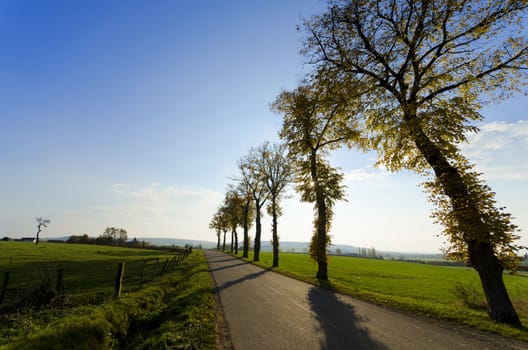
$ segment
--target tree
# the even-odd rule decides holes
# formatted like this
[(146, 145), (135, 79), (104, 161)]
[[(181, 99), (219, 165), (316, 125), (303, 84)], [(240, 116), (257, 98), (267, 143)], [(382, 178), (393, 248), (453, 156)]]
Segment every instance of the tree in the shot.
[(216, 213), (215, 213), (210, 223), (209, 224), (209, 228), (214, 230), (216, 231), (217, 239), (217, 250), (220, 250), (221, 239), (221, 235), (222, 229), (221, 224), (220, 213), (218, 212)]
[(107, 227), (102, 235), (97, 238), (96, 240), (100, 243), (104, 244), (119, 245), (124, 245), (128, 239), (127, 235), (127, 231), (125, 229), (113, 227)]
[(118, 237), (117, 239), (118, 245), (125, 245), (128, 239), (127, 231), (121, 228), (122, 229), (118, 229)]
[(317, 279), (328, 280), (328, 260), (327, 247), (330, 242), (329, 230), (333, 213), (332, 208), (336, 200), (344, 200), (344, 189), (341, 184), (343, 176), (323, 158), (328, 155), (329, 150), (335, 149), (345, 144), (349, 144), (358, 138), (358, 134), (347, 119), (340, 115), (349, 112), (347, 104), (341, 99), (341, 95), (336, 94), (333, 86), (322, 83), (300, 85), (295, 91), (283, 91), (272, 105), (272, 110), (284, 114), (283, 123), (279, 136), (286, 142), (296, 175), (296, 190), (301, 193), (301, 201), (314, 203), (315, 216), (314, 221), (314, 232), (310, 245), (310, 256), (318, 263)]
[(86, 234), (82, 235), (73, 235), (68, 238), (69, 239), (65, 241), (68, 243), (85, 244), (93, 244), (95, 241), (95, 239), (90, 237)]
[[(225, 213), (225, 212), (222, 212), (220, 217), (221, 219), (221, 226), (223, 234), (223, 238), (222, 251), (225, 251), (226, 249), (226, 235), (228, 231), (229, 228), (227, 219)], [(226, 210), (224, 209), (226, 208), (222, 208), (223, 209), (222, 211)]]
[(223, 238), (222, 251), (225, 251), (226, 239), (226, 235), (229, 228), (229, 224), (227, 210), (224, 202), (217, 210), (217, 211), (214, 215), (209, 227), (216, 230), (218, 240), (217, 249), (220, 250), (220, 240), (221, 232), (223, 232)]
[(239, 194), (243, 199), (242, 217), (243, 237), (243, 257), (248, 258), (249, 254), (250, 243), (249, 230), (251, 228), (254, 217), (255, 210), (253, 201), (252, 200), (252, 193), (248, 183), (246, 179), (242, 178), (239, 183), (237, 190)]
[(487, 301), (489, 315), (493, 320), (520, 327), (520, 322), (504, 286), (502, 275), (504, 268), (514, 268), (516, 260), (512, 258), (518, 249), (514, 244), (516, 226), (512, 224), (510, 215), (495, 206), (494, 194), (471, 168), (471, 164), (459, 153), (458, 144), (465, 141), (468, 132), (478, 131), (471, 123), (482, 118), (478, 111), (486, 97), (480, 93), (486, 91), (490, 97), (502, 98), (519, 89), (526, 80), (528, 45), (525, 39), (519, 36), (519, 31), (527, 5), (525, 1), (492, 0), (488, 1), (434, 0), (400, 1), (394, 0), (330, 0), (328, 11), (305, 22), (308, 34), (303, 52), (318, 68), (331, 72), (333, 78), (351, 84), (362, 93), (349, 97), (363, 104), (362, 116), (364, 128), (371, 138), (371, 146), (378, 151), (378, 163), (394, 171), (405, 168), (424, 173), (432, 171), (433, 179), (426, 185), (437, 205), (436, 219), (445, 225), (445, 233), (452, 244), (449, 249), (453, 256), (466, 258), (478, 272)]
[(103, 233), (100, 237), (104, 240), (108, 242), (112, 242), (116, 240), (117, 238), (117, 232), (116, 228), (112, 227), (107, 227)]
[(238, 254), (238, 234), (236, 230), (238, 226), (243, 225), (244, 215), (244, 211), (243, 213), (245, 203), (244, 198), (240, 195), (236, 189), (230, 188), (227, 192), (225, 197), (224, 202), (226, 217), (228, 224), (231, 229), (232, 234), (231, 247), (231, 252), (233, 252), (233, 247), (235, 254)]
[(47, 226), (50, 222), (50, 220), (49, 219), (45, 219), (41, 217), (37, 217), (39, 218), (36, 218), (37, 224), (37, 231), (35, 240), (35, 244), (38, 245), (39, 241), (39, 236), (42, 230), (42, 227), (47, 227)]
[(269, 142), (265, 142), (258, 149), (261, 161), (260, 165), (262, 174), (264, 175), (265, 181), (269, 195), (270, 202), (268, 206), (268, 212), (272, 217), (272, 225), (273, 267), (279, 267), (279, 247), (278, 224), (278, 217), (282, 215), (280, 201), (284, 195), (285, 189), (292, 181), (293, 168), (286, 154), (287, 148), (285, 144), (276, 144), (270, 145)]
[(269, 193), (265, 182), (265, 178), (259, 165), (262, 161), (257, 150), (253, 147), (248, 154), (239, 160), (238, 165), (241, 176), (241, 183), (246, 185), (254, 204), (255, 214), (255, 223), (256, 229), (254, 243), (254, 261), (259, 261), (261, 240), (261, 221), (262, 209), (269, 197)]

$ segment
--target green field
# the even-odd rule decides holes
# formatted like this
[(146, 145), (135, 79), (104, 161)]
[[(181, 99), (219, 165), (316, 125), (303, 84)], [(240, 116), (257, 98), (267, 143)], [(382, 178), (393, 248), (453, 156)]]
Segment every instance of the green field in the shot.
[[(46, 348), (45, 344), (56, 344), (57, 339), (69, 339), (73, 342), (88, 331), (98, 344), (85, 348), (147, 348), (164, 344), (193, 344), (200, 348), (214, 348), (214, 320), (212, 291), (205, 256), (197, 250), (167, 275), (161, 277), (158, 272), (165, 260), (175, 254), (162, 251), (103, 246), (50, 243), (35, 244), (16, 242), (0, 242), (0, 273), (10, 272), (9, 288), (16, 290), (38, 283), (47, 270), (64, 269), (64, 293), (69, 297), (69, 304), (60, 308), (18, 312), (8, 315), (0, 315), (0, 349)], [(370, 301), (405, 311), (467, 325), (528, 341), (527, 329), (518, 330), (489, 321), (477, 273), (469, 268), (430, 265), (398, 261), (332, 256), (329, 263), (329, 282), (323, 286)], [(277, 271), (314, 284), (321, 284), (315, 279), (316, 267), (307, 254), (280, 254), (280, 266)], [(504, 279), (511, 297), (524, 325), (528, 325), (528, 278), (523, 275), (505, 275)], [(125, 261), (125, 292), (122, 299), (112, 299), (117, 262)], [(139, 290), (138, 275), (145, 260), (150, 262), (152, 276)], [(262, 252), (260, 266), (271, 268), (272, 253)], [(83, 328), (71, 328), (76, 324), (84, 324)]]
[(0, 241), (0, 277), (2, 279), (5, 272), (9, 272), (9, 281), (7, 298), (12, 298), (17, 289), (40, 280), (48, 273), (52, 273), (58, 269), (63, 269), (64, 288), (73, 298), (80, 298), (101, 295), (107, 295), (113, 293), (118, 262), (125, 262), (125, 275), (124, 288), (126, 292), (139, 287), (141, 271), (143, 268), (144, 280), (150, 280), (161, 271), (162, 267), (166, 260), (174, 257), (175, 253), (156, 250), (137, 249), (122, 247), (115, 247), (95, 245), (86, 245), (42, 242), (38, 245), (24, 242), (8, 242)]
[[(196, 250), (167, 273), (155, 277), (140, 289), (136, 286), (123, 293), (121, 298), (113, 298), (112, 293), (117, 261), (125, 261), (127, 266), (142, 263), (143, 259), (166, 258), (175, 254), (161, 251), (101, 246), (45, 243), (36, 246), (30, 243), (0, 242), (0, 271), (8, 270), (21, 281), (41, 266), (57, 265), (64, 269), (65, 295), (76, 291), (68, 289), (76, 285), (83, 295), (103, 292), (104, 297), (83, 304), (81, 297), (76, 303), (57, 306), (44, 305), (36, 309), (23, 309), (7, 313), (0, 313), (0, 349), (18, 350), (33, 349), (163, 349), (167, 348), (190, 349), (215, 349), (216, 345), (214, 301), (207, 263), (202, 251)], [(112, 283), (107, 287), (106, 266)]]
[[(528, 332), (497, 324), (489, 320), (485, 309), (485, 299), (481, 289), (478, 274), (473, 269), (462, 267), (438, 266), (407, 262), (338, 256), (331, 256), (329, 262), (329, 281), (325, 286), (362, 299), (410, 312), (464, 324), (482, 329), (516, 337), (528, 341)], [(280, 267), (274, 270), (317, 285), (319, 281), (315, 279), (316, 267), (307, 254), (280, 253)], [(528, 277), (522, 274), (516, 275), (505, 274), (504, 279), (511, 298), (524, 325), (528, 327)], [(272, 262), (272, 252), (261, 252), (259, 265), (270, 269)]]

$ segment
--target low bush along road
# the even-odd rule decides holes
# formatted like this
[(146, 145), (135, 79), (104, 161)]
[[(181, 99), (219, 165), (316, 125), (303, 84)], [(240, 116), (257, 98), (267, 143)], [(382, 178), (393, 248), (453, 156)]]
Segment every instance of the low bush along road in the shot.
[(527, 345), (513, 340), (446, 324), (424, 318), (411, 316), (392, 311), (292, 279), (258, 267), (226, 254), (214, 251), (207, 251), (206, 253), (229, 331), (232, 345), (236, 349), (394, 349), (526, 349)]

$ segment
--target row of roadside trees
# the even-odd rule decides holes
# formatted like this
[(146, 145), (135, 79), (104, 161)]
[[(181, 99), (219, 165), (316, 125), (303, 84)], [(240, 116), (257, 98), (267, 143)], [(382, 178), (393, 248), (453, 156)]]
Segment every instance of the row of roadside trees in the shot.
[(238, 255), (238, 238), (237, 227), (243, 227), (243, 252), (242, 256), (247, 258), (249, 253), (249, 230), (254, 220), (256, 228), (254, 243), (254, 261), (260, 261), (260, 248), (262, 229), (261, 221), (262, 211), (265, 208), (272, 218), (273, 267), (279, 266), (279, 250), (278, 217), (282, 214), (281, 201), (285, 197), (287, 186), (293, 181), (293, 171), (291, 163), (287, 157), (285, 144), (272, 144), (265, 142), (261, 146), (251, 149), (249, 153), (238, 161), (239, 176), (235, 179), (237, 184), (229, 186), (224, 199), (211, 221), (210, 228), (216, 230), (217, 236), (217, 248), (220, 249), (222, 232), (223, 236), (222, 250), (225, 250), (226, 234), (231, 231), (231, 251)]
[[(509, 97), (527, 82), (528, 42), (522, 35), (528, 2), (513, 0), (466, 1), (462, 0), (329, 0), (326, 12), (304, 21), (300, 27), (305, 35), (301, 52), (313, 68), (295, 89), (282, 92), (272, 104), (272, 110), (284, 115), (280, 134), (283, 144), (271, 147), (268, 143), (253, 150), (239, 162), (241, 176), (236, 187), (228, 190), (225, 201), (211, 222), (211, 227), (224, 234), (230, 229), (235, 236), (240, 221), (221, 222), (229, 215), (230, 198), (236, 193), (243, 208), (253, 208), (255, 219), (255, 260), (258, 260), (261, 230), (260, 211), (272, 199), (264, 160), (266, 152), (288, 154), (281, 169), (289, 169), (286, 182), (293, 178), (302, 200), (314, 203), (315, 210), (314, 231), (309, 251), (318, 265), (317, 278), (328, 279), (326, 250), (334, 202), (343, 198), (342, 174), (327, 162), (328, 152), (342, 146), (378, 153), (377, 164), (391, 171), (412, 170), (426, 177), (424, 187), (435, 207), (433, 218), (442, 225), (449, 244), (444, 253), (451, 258), (466, 261), (478, 272), (488, 305), (488, 313), (493, 320), (515, 326), (522, 325), (504, 286), (502, 275), (505, 268), (514, 271), (519, 264), (517, 227), (512, 223), (510, 214), (496, 204), (494, 194), (460, 151), (460, 144), (467, 141), (468, 134), (479, 131), (474, 123), (483, 119), (479, 111), (483, 103)], [(268, 206), (274, 221), (273, 242), (278, 245), (275, 219), (280, 213), (280, 194), (275, 208)], [(245, 243), (251, 217), (242, 210)], [(244, 244), (244, 257), (248, 253)]]

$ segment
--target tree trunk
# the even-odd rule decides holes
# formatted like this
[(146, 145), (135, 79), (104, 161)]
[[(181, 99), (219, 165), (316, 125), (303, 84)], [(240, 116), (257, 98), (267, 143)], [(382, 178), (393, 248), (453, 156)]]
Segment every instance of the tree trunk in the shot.
[(328, 280), (328, 264), (326, 251), (327, 235), (326, 229), (327, 227), (327, 217), (326, 204), (324, 192), (319, 183), (317, 171), (317, 157), (315, 151), (311, 155), (311, 177), (315, 187), (316, 197), (316, 204), (317, 214), (315, 238), (314, 247), (315, 251), (314, 253), (316, 261), (318, 265), (318, 269), (316, 274), (316, 278), (322, 280)]
[(277, 208), (276, 198), (272, 196), (272, 224), (273, 256), (273, 260), (272, 267), (278, 267), (279, 265), (279, 242), (278, 238), (277, 221)]
[(256, 205), (255, 204), (256, 212), (256, 231), (254, 245), (254, 257), (253, 261), (258, 262), (259, 260), (260, 251), (261, 235), (261, 221), (260, 206)]
[(226, 243), (226, 235), (227, 231), (225, 230), (222, 232), (224, 233), (223, 238), (223, 244), (222, 251), (225, 251), (226, 247), (225, 249)]
[(218, 252), (220, 250), (221, 240), (221, 233), (219, 230), (217, 233), (217, 248)]
[(244, 207), (243, 223), (244, 229), (243, 253), (243, 258), (248, 258), (249, 248), (249, 219), (248, 221), (250, 205), (250, 200), (246, 200), (246, 203)]
[(234, 250), (234, 230), (232, 230), (231, 235), (230, 251), (232, 254)]
[(235, 229), (234, 231), (234, 235), (235, 239), (234, 249), (235, 255), (238, 255), (238, 234)]
[(319, 194), (317, 196), (317, 209), (318, 213), (317, 224), (317, 235), (316, 240), (317, 244), (316, 249), (316, 259), (318, 266), (318, 270), (316, 276), (317, 279), (322, 280), (328, 280), (328, 264), (326, 251), (327, 237), (326, 226), (327, 228), (327, 221), (326, 204), (323, 196), (320, 190), (318, 190)]
[(488, 306), (488, 313), (491, 319), (497, 322), (508, 324), (516, 327), (520, 327), (521, 323), (510, 299), (507, 291), (503, 282), (503, 269), (493, 251), (493, 248), (488, 244), (484, 245), (473, 242), (468, 245), (472, 266), (478, 271), (481, 282), (486, 298)]
[(485, 232), (487, 228), (482, 225), (482, 216), (475, 204), (471, 202), (469, 191), (459, 171), (451, 165), (440, 148), (435, 145), (423, 131), (415, 116), (407, 116), (406, 121), (417, 147), (434, 171), (436, 178), (440, 181), (444, 194), (449, 197), (459, 225), (468, 248), (472, 267), (476, 269), (479, 274), (488, 305), (488, 313), (493, 320), (517, 327), (521, 325), (518, 315), (514, 309), (505, 287), (502, 274), (503, 268), (495, 254), (490, 243), (478, 242), (470, 232), (483, 232), (485, 237), (491, 238), (491, 232)]

